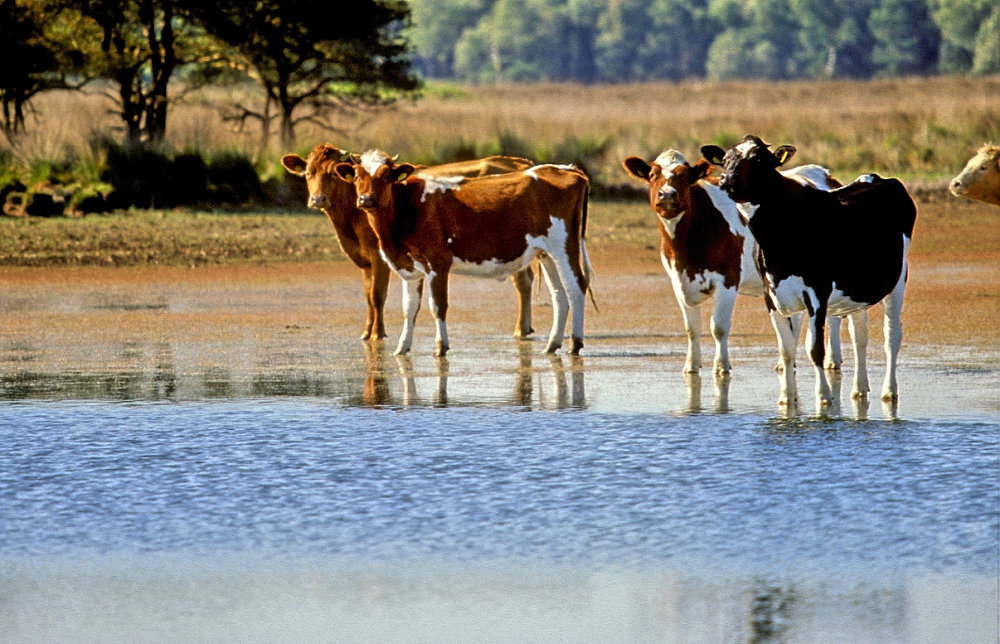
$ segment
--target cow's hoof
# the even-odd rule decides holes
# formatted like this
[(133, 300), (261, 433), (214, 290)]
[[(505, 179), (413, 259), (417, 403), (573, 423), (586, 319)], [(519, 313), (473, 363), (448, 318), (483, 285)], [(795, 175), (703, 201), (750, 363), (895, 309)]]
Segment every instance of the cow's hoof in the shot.
[(584, 345), (583, 340), (579, 338), (571, 338), (570, 345), (569, 353), (572, 355), (578, 355), (582, 349)]
[(898, 394), (894, 392), (883, 392), (880, 399), (884, 402), (893, 403), (898, 402)]

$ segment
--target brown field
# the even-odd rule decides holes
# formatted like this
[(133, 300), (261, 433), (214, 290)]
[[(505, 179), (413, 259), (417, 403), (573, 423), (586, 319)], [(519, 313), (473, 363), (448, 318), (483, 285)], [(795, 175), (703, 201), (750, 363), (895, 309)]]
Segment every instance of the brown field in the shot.
[[(817, 162), (850, 179), (862, 172), (875, 171), (923, 181), (938, 181), (955, 175), (982, 142), (1000, 139), (1000, 76), (975, 79), (952, 78), (913, 78), (875, 81), (671, 83), (588, 86), (565, 84), (468, 87), (430, 84), (419, 101), (399, 101), (391, 110), (347, 112), (337, 118), (338, 132), (327, 132), (304, 123), (298, 130), (298, 152), (308, 151), (317, 142), (329, 142), (354, 151), (378, 146), (414, 162), (436, 162), (471, 148), (481, 154), (504, 152), (533, 156), (544, 161), (567, 162), (581, 154), (596, 180), (606, 183), (628, 182), (620, 167), (621, 159), (631, 154), (652, 155), (672, 146), (693, 157), (703, 143), (729, 144), (750, 131), (773, 143), (793, 143), (799, 147), (798, 163)], [(20, 163), (94, 154), (88, 142), (96, 135), (112, 132), (118, 125), (106, 97), (52, 92), (38, 97), (28, 133), (13, 152)], [(174, 96), (180, 99), (168, 118), (168, 143), (176, 149), (235, 150), (257, 155), (261, 146), (260, 130), (249, 125), (238, 133), (219, 116), (228, 100), (256, 101), (252, 88), (209, 89), (183, 94), (175, 87)], [(261, 159), (264, 174), (281, 172), (276, 159), (284, 152), (273, 138)]]
[[(272, 242), (280, 248), (294, 247), (296, 234), (315, 242), (323, 253), (302, 255), (275, 253), (265, 256), (208, 261), (198, 248), (211, 252), (212, 243), (190, 243), (191, 258), (169, 265), (145, 263), (129, 267), (114, 267), (112, 258), (106, 258), (103, 266), (34, 267), (8, 266), (0, 268), (0, 283), (19, 292), (63, 288), (94, 291), (121, 285), (140, 291), (163, 283), (191, 285), (226, 282), (238, 293), (241, 284), (271, 283), (278, 292), (285, 286), (306, 287), (337, 282), (335, 304), (322, 295), (308, 306), (310, 318), (330, 333), (356, 335), (365, 316), (359, 273), (334, 246), (328, 223), (321, 217), (254, 216), (251, 231), (263, 238), (244, 238), (247, 247)], [(905, 345), (949, 345), (971, 349), (992, 361), (1000, 360), (1000, 209), (953, 197), (927, 195), (918, 200), (919, 216), (910, 255), (911, 275), (904, 308)], [(679, 343), (683, 323), (658, 257), (656, 223), (645, 204), (616, 204), (596, 202), (591, 209), (588, 246), (596, 274), (595, 287), (598, 311), (587, 305), (587, 332), (596, 344), (601, 336), (640, 334), (671, 337)], [(457, 294), (448, 318), (458, 324), (495, 326), (499, 314), (503, 327), (513, 326), (515, 303), (510, 285), (458, 278), (453, 286)], [(734, 322), (733, 344), (770, 344), (774, 338), (760, 301), (741, 297)], [(100, 313), (61, 318), (60, 324), (72, 326), (61, 331), (87, 336), (103, 324)], [(394, 279), (387, 310), (390, 335), (394, 338), (401, 324), (397, 283)], [(262, 314), (276, 329), (289, 321), (280, 310), (261, 314), (246, 310), (239, 324), (252, 326)], [(870, 318), (872, 345), (881, 343), (881, 314), (877, 306)], [(549, 308), (539, 308), (534, 321), (543, 334), (548, 325)], [(184, 333), (194, 321), (183, 315), (175, 319), (177, 333)], [(429, 315), (421, 315), (419, 335), (432, 335)], [(240, 216), (220, 216), (216, 224), (227, 223), (240, 230)], [(159, 245), (175, 249), (183, 243), (159, 238)], [(86, 220), (59, 220), (65, 226), (87, 226)], [(507, 313), (480, 304), (484, 298), (498, 303)], [(29, 317), (17, 316), (20, 326), (37, 324)], [(548, 293), (542, 288), (535, 302), (547, 303)], [(13, 332), (14, 319), (8, 315), (6, 331)], [(285, 222), (285, 227), (267, 225), (272, 220)]]

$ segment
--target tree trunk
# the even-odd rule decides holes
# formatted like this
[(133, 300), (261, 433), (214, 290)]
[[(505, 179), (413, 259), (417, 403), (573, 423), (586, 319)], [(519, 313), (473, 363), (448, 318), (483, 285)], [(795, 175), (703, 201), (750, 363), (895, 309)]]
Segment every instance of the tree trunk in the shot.
[[(147, 139), (152, 142), (162, 142), (166, 133), (168, 102), (168, 89), (169, 81), (176, 66), (176, 58), (174, 36), (172, 26), (173, 8), (171, 0), (161, 1), (162, 14), (158, 22), (153, 0), (144, 0), (141, 5), (140, 14), (149, 48), (151, 77), (148, 92), (145, 98), (145, 131)], [(157, 22), (162, 23), (158, 31)]]

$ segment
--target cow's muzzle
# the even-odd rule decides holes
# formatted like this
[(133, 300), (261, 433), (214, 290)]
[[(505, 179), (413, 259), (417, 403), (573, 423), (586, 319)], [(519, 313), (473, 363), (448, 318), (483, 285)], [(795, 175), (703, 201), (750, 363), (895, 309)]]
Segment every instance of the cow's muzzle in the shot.
[(309, 195), (308, 203), (308, 207), (312, 208), (321, 209), (329, 206), (329, 198), (323, 193)]
[(375, 200), (374, 195), (368, 193), (359, 195), (357, 199), (357, 207), (361, 209), (371, 209), (375, 207)]

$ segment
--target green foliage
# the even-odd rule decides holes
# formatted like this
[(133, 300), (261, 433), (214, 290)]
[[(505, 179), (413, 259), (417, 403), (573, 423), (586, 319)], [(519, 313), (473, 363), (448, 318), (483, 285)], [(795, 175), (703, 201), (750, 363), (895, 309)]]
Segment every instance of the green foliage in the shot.
[(988, 74), (1000, 72), (1000, 7), (995, 0), (879, 0), (870, 3), (853, 0), (615, 0), (555, 0), (422, 0), (414, 3), (414, 27), (408, 32), (416, 50), (415, 65), (429, 76), (481, 83), (516, 80), (562, 80), (615, 82), (691, 78), (864, 78), (905, 74), (958, 73)]

